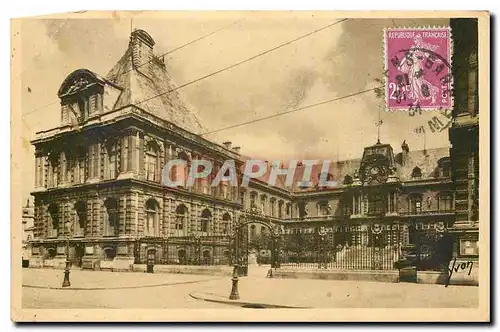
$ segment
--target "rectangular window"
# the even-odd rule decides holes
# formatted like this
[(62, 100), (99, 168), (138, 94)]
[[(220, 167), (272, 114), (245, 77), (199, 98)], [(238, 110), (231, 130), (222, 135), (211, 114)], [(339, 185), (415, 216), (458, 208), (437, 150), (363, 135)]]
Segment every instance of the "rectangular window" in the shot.
[(438, 203), (439, 203), (439, 210), (442, 212), (451, 212), (452, 210), (452, 195), (450, 194), (444, 194), (440, 195)]
[(85, 169), (85, 159), (81, 158), (82, 159), (78, 159), (77, 163), (78, 173), (78, 183), (84, 183), (85, 181), (86, 176), (85, 175), (86, 170)]
[(50, 167), (51, 173), (51, 187), (56, 187), (58, 184), (58, 166), (56, 162), (53, 162)]
[(89, 153), (88, 151), (89, 157), (89, 176), (90, 178), (94, 178), (99, 177), (99, 172), (98, 174), (99, 166), (99, 155), (98, 150), (99, 146), (97, 143), (89, 146)]
[(243, 207), (244, 209), (245, 207), (245, 192), (240, 192), (240, 203)]
[(384, 214), (385, 212), (385, 206), (384, 206), (386, 203), (384, 199), (383, 200), (383, 196), (377, 193), (378, 194), (374, 194), (370, 195), (369, 200), (368, 214)]
[(177, 216), (176, 218), (175, 229), (179, 230), (183, 230), (184, 228), (184, 220), (185, 220), (184, 216)]
[(146, 167), (147, 179), (153, 181), (157, 180), (156, 179), (156, 166), (157, 160), (156, 155), (148, 153), (146, 155)]
[(395, 193), (391, 192), (389, 195), (389, 212), (391, 213), (395, 212)]
[[(362, 214), (366, 215), (367, 213), (368, 215), (369, 203), (367, 194), (362, 196), (362, 202), (361, 200), (362, 206)], [(371, 205), (371, 202), (370, 203)]]
[(251, 194), (251, 198), (250, 203), (251, 203), (250, 207), (252, 208), (256, 208), (256, 196), (255, 194)]
[(115, 149), (113, 146), (113, 151), (110, 151), (110, 155), (108, 157), (108, 179), (113, 179), (116, 177), (117, 169), (117, 154)]
[(476, 109), (477, 104), (478, 104), (476, 100), (477, 96), (477, 73), (475, 69), (474, 68), (469, 72), (468, 97), (468, 110), (472, 117), (476, 115)]
[(354, 194), (354, 215), (359, 215), (360, 213), (360, 203), (359, 196), (356, 194)]
[(411, 203), (410, 212), (414, 214), (418, 214), (421, 213), (421, 206), (422, 202), (421, 198), (417, 198), (415, 197), (411, 199)]

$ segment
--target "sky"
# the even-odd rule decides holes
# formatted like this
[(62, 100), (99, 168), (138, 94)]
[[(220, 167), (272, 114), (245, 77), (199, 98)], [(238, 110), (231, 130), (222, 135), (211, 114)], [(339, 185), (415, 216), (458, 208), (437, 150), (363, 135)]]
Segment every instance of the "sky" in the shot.
[[(85, 68), (105, 76), (127, 49), (131, 28), (145, 29), (155, 41), (154, 53), (160, 55), (219, 29), (223, 29), (209, 36), (177, 50), (165, 56), (167, 70), (174, 81), (179, 85), (206, 75), (338, 21), (338, 17), (327, 13), (260, 13), (225, 12), (211, 13), (179, 12), (146, 19), (138, 15), (132, 19), (116, 15), (109, 19), (26, 19), (21, 26), (21, 50), (15, 50), (14, 55), (22, 57), (22, 73), (12, 78), (21, 80), (21, 85), (23, 178), (22, 189), (25, 202), (34, 184), (34, 150), (30, 143), (36, 132), (56, 127), (60, 124), (60, 108), (57, 92), (65, 77), (76, 69)], [(390, 27), (449, 26), (448, 19), (349, 19), (224, 72), (178, 90), (198, 114), (204, 127), (210, 131), (268, 116), (380, 86), (378, 80), (383, 79), (383, 29)], [(415, 134), (415, 128), (425, 124), (436, 113), (429, 112), (411, 117), (405, 112), (384, 112), (384, 100), (372, 92), (360, 95), (251, 124), (207, 135), (206, 138), (219, 143), (229, 140), (247, 156), (267, 160), (310, 159), (331, 160), (360, 158), (364, 147), (377, 142), (377, 123), (380, 113), (383, 123), (380, 129), (380, 142), (392, 144), (395, 153), (400, 151), (404, 139), (412, 150), (424, 149), (424, 136)], [(449, 147), (447, 130), (437, 133), (428, 132), (425, 138), (426, 148)]]

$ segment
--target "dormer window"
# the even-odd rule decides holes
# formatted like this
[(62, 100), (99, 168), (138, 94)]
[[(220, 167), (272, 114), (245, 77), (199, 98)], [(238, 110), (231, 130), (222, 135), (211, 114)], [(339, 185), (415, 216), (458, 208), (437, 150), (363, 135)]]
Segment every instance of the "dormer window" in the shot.
[(417, 166), (413, 169), (411, 176), (413, 179), (417, 179), (422, 177), (422, 173), (421, 169)]
[(438, 162), (438, 176), (441, 177), (450, 177), (450, 158), (448, 157), (443, 157), (445, 158), (441, 158)]
[(103, 107), (103, 96), (105, 89), (118, 91), (118, 87), (109, 81), (105, 80), (89, 70), (84, 69), (80, 69), (71, 73), (63, 82), (57, 94), (61, 100), (62, 110), (62, 114), (61, 118), (64, 124), (79, 124), (85, 121), (90, 117), (97, 113), (102, 113)]
[(344, 178), (343, 184), (346, 185), (351, 185), (353, 182), (353, 178), (349, 175), (347, 174)]

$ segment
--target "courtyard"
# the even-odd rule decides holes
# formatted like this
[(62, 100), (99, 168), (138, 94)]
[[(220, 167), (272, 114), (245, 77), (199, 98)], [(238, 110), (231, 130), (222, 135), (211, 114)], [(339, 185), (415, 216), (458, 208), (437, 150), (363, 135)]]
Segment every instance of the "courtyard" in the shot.
[(256, 267), (250, 269), (248, 276), (239, 278), (239, 300), (228, 300), (231, 289), (231, 277), (203, 275), (156, 273), (87, 271), (71, 270), (71, 287), (61, 288), (64, 271), (57, 269), (23, 269), (22, 308), (58, 309), (97, 308), (107, 309), (116, 308), (128, 309), (137, 308), (246, 308), (250, 307), (269, 308), (474, 308), (478, 306), (479, 288), (474, 286), (448, 286), (429, 284), (397, 283), (387, 283), (368, 281), (351, 281), (266, 278), (266, 267)]

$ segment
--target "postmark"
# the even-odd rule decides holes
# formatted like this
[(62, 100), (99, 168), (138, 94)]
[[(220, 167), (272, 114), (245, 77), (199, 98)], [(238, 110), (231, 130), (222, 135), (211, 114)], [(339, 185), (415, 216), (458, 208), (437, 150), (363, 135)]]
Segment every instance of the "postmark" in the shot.
[(388, 111), (404, 110), (408, 111), (423, 110), (444, 110), (451, 109), (453, 105), (452, 92), (451, 94), (452, 84), (451, 57), (452, 49), (450, 28), (446, 27), (434, 28), (390, 28), (384, 30), (384, 62), (386, 73), (386, 107)]

